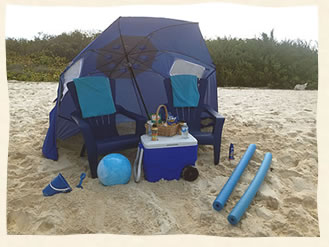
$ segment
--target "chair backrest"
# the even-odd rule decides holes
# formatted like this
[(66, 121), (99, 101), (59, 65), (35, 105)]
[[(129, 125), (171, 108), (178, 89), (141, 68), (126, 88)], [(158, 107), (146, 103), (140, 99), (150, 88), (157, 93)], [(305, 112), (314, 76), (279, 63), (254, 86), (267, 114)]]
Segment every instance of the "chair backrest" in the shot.
[(167, 104), (168, 108), (168, 111), (172, 112), (175, 116), (177, 116), (180, 121), (185, 121), (188, 125), (190, 130), (200, 130), (201, 124), (201, 115), (202, 111), (201, 106), (203, 104), (206, 90), (208, 84), (208, 80), (206, 79), (199, 79), (197, 85), (198, 85), (198, 89), (200, 96), (199, 103), (197, 107), (174, 107), (173, 104), (173, 98), (171, 82), (170, 78), (165, 78), (164, 81), (168, 102)]
[[(110, 137), (114, 136), (118, 136), (118, 132), (116, 126), (116, 115), (115, 113), (113, 114), (105, 115), (101, 116), (85, 118), (84, 120), (87, 121), (92, 130), (93, 133), (96, 138), (97, 139), (101, 139)], [(82, 115), (81, 110), (75, 85), (73, 81), (72, 81), (67, 84), (67, 86), (69, 91), (71, 95), (73, 102), (80, 117), (82, 118)], [(111, 91), (115, 93), (115, 80), (108, 80), (110, 81)], [(112, 95), (113, 99), (113, 100), (115, 104), (115, 97), (113, 93)]]

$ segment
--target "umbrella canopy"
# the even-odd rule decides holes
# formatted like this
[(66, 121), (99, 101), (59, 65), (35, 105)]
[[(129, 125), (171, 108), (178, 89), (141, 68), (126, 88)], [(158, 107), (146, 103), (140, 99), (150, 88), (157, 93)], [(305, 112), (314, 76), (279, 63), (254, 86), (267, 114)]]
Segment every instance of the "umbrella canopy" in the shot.
[[(96, 63), (96, 70), (89, 73), (97, 73), (100, 71), (110, 78), (114, 79), (127, 78), (131, 78), (130, 67), (132, 68), (135, 76), (145, 71), (152, 71), (152, 64), (158, 52), (156, 48), (152, 43), (147, 37), (139, 36), (121, 36), (104, 47), (95, 51), (98, 55)], [(157, 73), (156, 70), (152, 72)]]
[(114, 79), (130, 78), (136, 88), (146, 114), (149, 116), (149, 113), (135, 76), (141, 73), (141, 72), (150, 71), (157, 73), (156, 71), (152, 70), (152, 65), (158, 51), (147, 36), (122, 36), (120, 30), (120, 37), (102, 48), (94, 51), (98, 54), (95, 71), (88, 73), (90, 74), (97, 73), (100, 71), (109, 78)]
[[(70, 119), (70, 115), (75, 109), (66, 85), (75, 78), (89, 76), (102, 75), (116, 80), (116, 89), (113, 93), (116, 104), (120, 104), (128, 110), (146, 116), (147, 112), (154, 113), (158, 105), (167, 102), (163, 79), (169, 77), (173, 64), (178, 60), (187, 62), (195, 67), (203, 68), (200, 77), (208, 79), (209, 83), (204, 102), (217, 109), (217, 86), (215, 68), (199, 28), (198, 23), (164, 18), (140, 17), (120, 17), (74, 58), (70, 64), (61, 75), (58, 90), (58, 98), (53, 115), (54, 126), (50, 126), (53, 130), (55, 137), (50, 139), (64, 139), (77, 133), (78, 129)], [(128, 119), (120, 119), (124, 121)]]

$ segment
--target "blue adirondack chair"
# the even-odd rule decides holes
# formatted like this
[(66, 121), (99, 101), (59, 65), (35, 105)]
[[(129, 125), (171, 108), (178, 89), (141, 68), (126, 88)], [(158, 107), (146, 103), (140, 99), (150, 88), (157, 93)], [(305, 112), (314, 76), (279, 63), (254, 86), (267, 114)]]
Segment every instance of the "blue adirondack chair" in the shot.
[[(206, 89), (208, 84), (208, 80), (204, 79), (199, 79), (197, 83), (200, 96), (199, 103), (197, 107), (174, 107), (173, 102), (173, 98), (172, 87), (170, 78), (165, 78), (164, 83), (166, 90), (168, 102), (167, 105), (168, 111), (177, 116), (180, 121), (188, 122), (187, 123), (189, 127), (189, 132), (198, 140), (198, 144), (203, 145), (213, 145), (214, 155), (214, 164), (217, 165), (220, 160), (220, 154), (222, 131), (225, 119), (225, 118), (208, 105), (204, 104), (204, 100)], [(206, 117), (211, 119), (212, 121), (209, 125), (204, 125), (201, 123), (203, 118), (205, 117), (201, 114), (205, 112)], [(212, 126), (212, 132), (201, 131), (201, 129), (208, 126)]]
[[(97, 173), (98, 159), (99, 155), (104, 155), (124, 149), (135, 147), (137, 147), (140, 139), (140, 136), (145, 133), (144, 123), (148, 120), (144, 117), (131, 112), (119, 105), (115, 104), (116, 112), (112, 114), (87, 118), (83, 118), (80, 106), (76, 87), (73, 81), (67, 84), (68, 89), (72, 97), (73, 102), (77, 110), (70, 115), (74, 121), (79, 127), (83, 135), (84, 143), (80, 155), (83, 156), (86, 147), (87, 151), (89, 164), (92, 178), (97, 178)], [(135, 133), (133, 134), (119, 135), (116, 126), (116, 114), (121, 114), (135, 121), (136, 123)], [(115, 92), (115, 80), (110, 80), (111, 91)], [(114, 103), (115, 99), (112, 95)]]

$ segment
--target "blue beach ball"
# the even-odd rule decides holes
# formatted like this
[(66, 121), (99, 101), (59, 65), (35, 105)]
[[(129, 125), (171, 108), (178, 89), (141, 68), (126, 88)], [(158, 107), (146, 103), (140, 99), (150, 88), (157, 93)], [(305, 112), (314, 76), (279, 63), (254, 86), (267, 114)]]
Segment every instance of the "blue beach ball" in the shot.
[(108, 186), (116, 185), (121, 184), (125, 184), (129, 182), (131, 175), (131, 165), (128, 159), (124, 156), (120, 154), (114, 153), (112, 154), (107, 155), (99, 162), (98, 166), (97, 171), (98, 178), (103, 185)]

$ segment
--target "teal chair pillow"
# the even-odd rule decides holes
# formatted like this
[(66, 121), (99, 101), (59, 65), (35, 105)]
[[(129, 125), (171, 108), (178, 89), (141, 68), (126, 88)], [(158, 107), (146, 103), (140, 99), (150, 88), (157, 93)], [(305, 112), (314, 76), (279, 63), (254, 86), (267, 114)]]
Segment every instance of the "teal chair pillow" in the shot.
[(108, 77), (96, 76), (77, 78), (73, 80), (75, 85), (80, 106), (83, 118), (93, 117), (105, 115), (112, 114), (116, 112), (115, 106), (113, 101), (111, 89)]
[(174, 75), (176, 76), (171, 76), (171, 81), (173, 97), (173, 103), (174, 107), (197, 107), (199, 102), (200, 96), (198, 89), (197, 82), (198, 78), (194, 75)]

